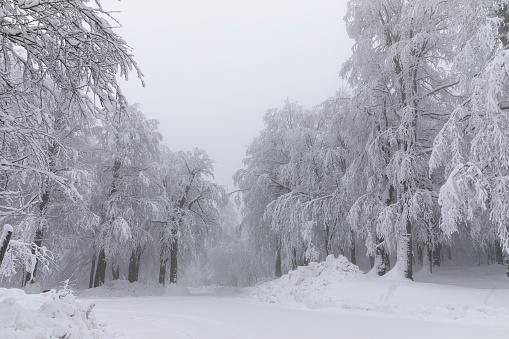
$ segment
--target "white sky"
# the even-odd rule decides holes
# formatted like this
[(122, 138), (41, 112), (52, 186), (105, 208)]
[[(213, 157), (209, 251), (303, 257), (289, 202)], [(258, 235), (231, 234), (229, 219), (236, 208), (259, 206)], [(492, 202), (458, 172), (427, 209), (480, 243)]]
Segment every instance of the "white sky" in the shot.
[(298, 102), (306, 108), (311, 107), (334, 95), (344, 82), (338, 76), (340, 66), (350, 55), (352, 43), (347, 36), (343, 22), (347, 0), (182, 0), (158, 1), (122, 0), (121, 2), (103, 1), (107, 9), (121, 10), (115, 16), (123, 26), (118, 32), (134, 50), (134, 56), (145, 75), (146, 88), (142, 88), (134, 73), (130, 75), (130, 82), (121, 85), (129, 103), (141, 103), (141, 110), (147, 118), (161, 121), (159, 128), (171, 150), (190, 150), (194, 147), (203, 148), (216, 162), (215, 167), (216, 181), (233, 190), (232, 174), (242, 166), (246, 147), (263, 128), (263, 116), (268, 108), (281, 107), (287, 97)]

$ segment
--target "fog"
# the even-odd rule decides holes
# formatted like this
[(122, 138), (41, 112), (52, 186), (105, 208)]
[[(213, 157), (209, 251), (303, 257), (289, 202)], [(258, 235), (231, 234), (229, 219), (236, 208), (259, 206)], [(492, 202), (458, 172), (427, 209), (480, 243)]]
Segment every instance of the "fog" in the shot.
[(131, 74), (129, 81), (121, 85), (130, 103), (139, 103), (146, 117), (160, 120), (159, 128), (171, 150), (190, 150), (194, 147), (203, 148), (215, 161), (216, 181), (233, 189), (232, 175), (242, 164), (246, 147), (263, 127), (263, 116), (268, 108), (282, 106), (287, 97), (306, 107), (311, 107), (332, 96), (344, 83), (338, 76), (340, 67), (350, 54), (352, 43), (347, 37), (343, 19), (346, 12), (346, 0), (297, 1), (293, 0), (249, 1), (216, 0), (212, 1), (173, 1), (143, 2), (135, 0), (124, 0), (113, 5), (112, 10), (121, 11), (113, 15), (123, 26), (117, 30), (133, 49), (134, 56), (145, 75), (146, 89)]

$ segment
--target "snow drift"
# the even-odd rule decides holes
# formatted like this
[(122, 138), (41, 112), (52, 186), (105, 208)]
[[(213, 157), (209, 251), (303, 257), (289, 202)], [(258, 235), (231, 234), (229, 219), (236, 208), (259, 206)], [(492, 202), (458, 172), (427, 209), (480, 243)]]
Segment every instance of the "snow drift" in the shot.
[(94, 303), (77, 300), (70, 290), (64, 289), (59, 291), (51, 290), (45, 293), (28, 295), (22, 290), (0, 288), (0, 338), (6, 339), (39, 338), (107, 338), (113, 336), (104, 325), (96, 321), (93, 310)]
[[(391, 279), (391, 276), (377, 277), (366, 275), (356, 266), (351, 263), (343, 256), (336, 258), (329, 256), (324, 263), (311, 263), (306, 267), (299, 267), (278, 279), (258, 285), (249, 291), (254, 297), (264, 302), (290, 304), (299, 307), (327, 310), (337, 312), (372, 313), (432, 320), (452, 320), (496, 325), (502, 322), (509, 322), (509, 282), (493, 280), (495, 276), (491, 276), (490, 288), (485, 288), (486, 282), (482, 282), (483, 287), (472, 287), (445, 285), (441, 275), (434, 275), (431, 283), (414, 282), (409, 280)], [(454, 281), (461, 281), (462, 277), (456, 274)], [(459, 270), (457, 274), (462, 274), (466, 270)], [(472, 284), (472, 279), (468, 279)]]
[(355, 265), (350, 262), (342, 255), (335, 259), (333, 255), (329, 255), (324, 262), (312, 262), (307, 266), (299, 267), (278, 279), (269, 282), (263, 283), (253, 288), (252, 293), (255, 297), (263, 301), (270, 302), (290, 302), (294, 301), (301, 302), (311, 308), (321, 308), (333, 304), (333, 299), (331, 299), (331, 292), (338, 288), (337, 284), (341, 281), (347, 279), (359, 279), (364, 277), (363, 272)]

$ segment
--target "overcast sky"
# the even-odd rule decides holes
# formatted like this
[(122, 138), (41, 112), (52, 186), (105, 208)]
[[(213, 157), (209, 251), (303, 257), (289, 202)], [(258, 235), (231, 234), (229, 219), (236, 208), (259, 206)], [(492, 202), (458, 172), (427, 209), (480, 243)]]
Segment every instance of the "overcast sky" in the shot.
[(338, 76), (340, 66), (350, 55), (352, 43), (347, 36), (343, 22), (347, 0), (184, 0), (157, 1), (123, 0), (118, 3), (102, 1), (106, 8), (122, 11), (114, 15), (123, 26), (118, 32), (133, 49), (135, 58), (145, 75), (146, 88), (142, 88), (132, 73), (129, 82), (121, 84), (129, 102), (141, 104), (141, 110), (148, 119), (158, 119), (165, 143), (174, 151), (202, 148), (215, 160), (216, 181), (233, 190), (232, 174), (242, 166), (246, 148), (263, 128), (263, 116), (268, 108), (281, 107), (288, 96), (308, 109), (332, 96), (344, 83)]

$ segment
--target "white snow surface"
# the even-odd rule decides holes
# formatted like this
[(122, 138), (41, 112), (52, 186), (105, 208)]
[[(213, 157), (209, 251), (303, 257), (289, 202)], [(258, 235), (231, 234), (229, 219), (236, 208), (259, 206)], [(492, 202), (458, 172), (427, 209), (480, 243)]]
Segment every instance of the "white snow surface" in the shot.
[(329, 307), (335, 304), (334, 292), (344, 280), (351, 280), (355, 281), (364, 277), (364, 273), (355, 265), (348, 261), (345, 257), (341, 256), (336, 259), (331, 255), (324, 261), (319, 263), (315, 262), (311, 262), (308, 266), (301, 266), (278, 279), (261, 284), (252, 289), (252, 295), (260, 300), (273, 303), (278, 302), (290, 303), (293, 302), (300, 302), (310, 308), (322, 308)]
[[(108, 283), (103, 287), (76, 292), (80, 296), (97, 305), (94, 309), (96, 317), (109, 325), (98, 325), (94, 318), (85, 318), (92, 334), (72, 334), (69, 338), (81, 338), (106, 336), (124, 338), (351, 338), (462, 338), (505, 338), (509, 330), (509, 279), (505, 277), (503, 265), (471, 267), (447, 267), (435, 269), (433, 273), (417, 272), (413, 281), (366, 275), (343, 257), (329, 257), (326, 261), (299, 268), (280, 278), (245, 289), (215, 286), (189, 289), (176, 285), (164, 287), (119, 281)], [(9, 290), (10, 297), (19, 299), (17, 306), (34, 310), (17, 312), (18, 318), (9, 322), (44, 331), (41, 339), (60, 322), (81, 328), (65, 317), (60, 320), (36, 319), (41, 316), (41, 305), (48, 300), (60, 299), (55, 291), (51, 296), (42, 295), (29, 296), (40, 301), (26, 301), (26, 296), (21, 290)], [(4, 311), (4, 297), (0, 301), (0, 331), (4, 331), (12, 310)], [(0, 332), (0, 338), (36, 338), (34, 330), (25, 336), (7, 336)]]
[(451, 268), (436, 271), (433, 275), (429, 273), (417, 273), (414, 281), (400, 278), (398, 274), (388, 274), (382, 277), (363, 274), (358, 267), (352, 264), (342, 256), (336, 259), (330, 255), (324, 263), (312, 263), (306, 267), (301, 267), (275, 280), (261, 284), (251, 289), (251, 294), (259, 300), (272, 303), (280, 303), (296, 306), (304, 306), (310, 309), (319, 309), (333, 311), (347, 310), (356, 314), (367, 313), (439, 321), (452, 320), (458, 323), (469, 324), (475, 323), (484, 325), (497, 326), (505, 323), (509, 330), (509, 278), (505, 277), (503, 267), (499, 265), (492, 265), (483, 269), (474, 268), (455, 270)]
[[(154, 292), (156, 296), (147, 296), (112, 298), (107, 289), (98, 290), (99, 299), (95, 299), (98, 317), (117, 329), (127, 338), (396, 338), (414, 339), (425, 338), (505, 338), (509, 330), (509, 279), (505, 277), (503, 265), (494, 265), (465, 268), (457, 267), (437, 268), (433, 274), (418, 271), (414, 282), (391, 276), (380, 278), (365, 274), (343, 257), (336, 258), (329, 257), (324, 263), (312, 263), (306, 267), (301, 267), (278, 279), (245, 289), (218, 287), (190, 288), (189, 293), (174, 286), (169, 288), (171, 293), (161, 288)], [(133, 295), (139, 295), (143, 285), (136, 285)], [(125, 291), (125, 287), (116, 287)]]
[(113, 335), (104, 324), (99, 323), (96, 319), (92, 310), (94, 306), (93, 302), (77, 300), (75, 296), (67, 289), (58, 291), (52, 290), (45, 293), (30, 295), (19, 289), (10, 289), (0, 288), (0, 338), (4, 339), (63, 338), (107, 338)]

